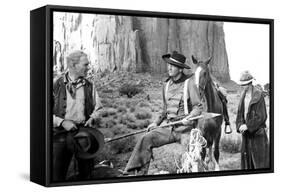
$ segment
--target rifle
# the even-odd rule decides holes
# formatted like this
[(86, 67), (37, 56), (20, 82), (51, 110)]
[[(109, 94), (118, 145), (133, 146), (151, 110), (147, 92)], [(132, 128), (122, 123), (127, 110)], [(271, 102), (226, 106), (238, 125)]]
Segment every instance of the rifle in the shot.
[[(158, 126), (152, 130), (160, 128), (167, 127), (174, 125), (183, 124), (183, 121), (186, 120), (191, 120), (202, 119), (207, 119), (214, 118), (221, 115), (222, 114), (213, 113), (209, 113), (205, 112), (201, 114), (201, 115), (189, 118), (184, 118), (188, 115), (180, 116), (181, 117), (185, 117), (180, 120), (176, 121), (163, 125)], [(138, 131), (124, 135), (114, 138), (106, 138), (105, 143), (108, 143), (117, 140), (125, 138), (131, 136), (146, 132), (148, 131), (146, 130), (141, 130), (139, 131)]]

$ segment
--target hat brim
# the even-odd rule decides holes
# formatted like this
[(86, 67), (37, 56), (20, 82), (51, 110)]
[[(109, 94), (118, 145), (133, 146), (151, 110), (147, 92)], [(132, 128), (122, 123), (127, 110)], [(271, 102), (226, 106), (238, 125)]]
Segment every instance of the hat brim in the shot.
[(254, 80), (252, 79), (245, 81), (239, 81), (239, 85), (241, 86), (245, 86), (249, 84)]
[(92, 146), (90, 148), (87, 152), (82, 151), (78, 151), (76, 155), (80, 158), (85, 159), (89, 159), (93, 158), (103, 149), (104, 145), (104, 136), (98, 129), (94, 128), (80, 128), (79, 131), (74, 137), (79, 138), (77, 137), (83, 136), (83, 133), (87, 133), (91, 136), (90, 141), (91, 139), (91, 145), (95, 145), (94, 147)]
[(170, 59), (171, 55), (169, 54), (165, 54), (167, 55), (163, 55), (162, 58), (164, 61), (168, 63), (178, 67), (181, 68), (191, 69), (191, 67), (183, 63), (178, 63)]

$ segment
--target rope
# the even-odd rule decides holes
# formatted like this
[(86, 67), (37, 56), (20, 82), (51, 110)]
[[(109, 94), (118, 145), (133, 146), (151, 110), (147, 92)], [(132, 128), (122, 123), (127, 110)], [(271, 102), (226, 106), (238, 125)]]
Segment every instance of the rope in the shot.
[(194, 167), (196, 163), (198, 167), (198, 164), (202, 165), (203, 169), (206, 170), (207, 170), (207, 166), (201, 160), (201, 156), (200, 154), (203, 147), (204, 149), (207, 145), (207, 142), (205, 138), (202, 136), (202, 132), (197, 128), (191, 130), (190, 136), (189, 147), (190, 145), (189, 150), (182, 155), (181, 166), (182, 168), (179, 166), (175, 158), (174, 158), (176, 165), (177, 169), (178, 167), (177, 173), (185, 173), (192, 172), (193, 165)]

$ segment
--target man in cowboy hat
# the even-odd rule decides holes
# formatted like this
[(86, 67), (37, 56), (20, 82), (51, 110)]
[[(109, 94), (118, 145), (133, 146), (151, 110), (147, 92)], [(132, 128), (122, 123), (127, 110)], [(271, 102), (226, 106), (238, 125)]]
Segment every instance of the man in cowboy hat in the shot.
[(90, 177), (92, 165), (92, 159), (97, 152), (103, 146), (103, 136), (97, 129), (91, 128), (102, 106), (94, 84), (85, 78), (87, 74), (89, 62), (86, 54), (81, 51), (74, 51), (67, 56), (67, 60), (68, 72), (67, 72), (56, 80), (53, 87), (53, 97), (54, 99), (53, 114), (53, 181), (64, 181), (66, 178), (67, 171), (74, 154), (78, 163), (78, 168), (79, 172), (78, 179), (86, 179)]
[(241, 99), (239, 103), (237, 116), (236, 121), (237, 132), (242, 134), (241, 159), (241, 169), (248, 169), (269, 168), (269, 148), (268, 139), (265, 131), (267, 115), (265, 101), (261, 90), (257, 89), (253, 84), (254, 79), (252, 75), (247, 71), (243, 71), (240, 77), (240, 85), (244, 88)]
[(140, 138), (134, 149), (125, 169), (124, 173), (135, 172), (139, 175), (147, 174), (150, 161), (152, 157), (152, 148), (159, 147), (170, 143), (179, 142), (183, 142), (182, 137), (183, 135), (188, 133), (194, 126), (194, 122), (187, 120), (180, 126), (173, 126), (166, 128), (160, 128), (151, 130), (152, 128), (156, 128), (162, 123), (169, 123), (176, 119), (180, 116), (185, 115), (189, 117), (200, 115), (202, 111), (202, 107), (200, 101), (199, 92), (194, 82), (194, 75), (188, 76), (183, 73), (183, 69), (190, 69), (190, 66), (185, 64), (186, 58), (187, 57), (175, 51), (171, 54), (162, 55), (163, 60), (167, 63), (167, 65), (169, 76), (163, 88), (163, 113), (151, 124), (147, 128), (148, 132)]

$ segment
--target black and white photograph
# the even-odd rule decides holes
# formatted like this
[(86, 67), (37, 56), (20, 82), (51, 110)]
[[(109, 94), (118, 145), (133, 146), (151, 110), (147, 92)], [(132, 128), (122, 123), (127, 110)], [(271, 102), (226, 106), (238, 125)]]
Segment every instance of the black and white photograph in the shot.
[(270, 24), (207, 20), (153, 16), (134, 16), (115, 13), (109, 14), (59, 11), (54, 11), (52, 17), (52, 72), (53, 84), (52, 97), (51, 168), (51, 182), (66, 182), (124, 178), (130, 178), (165, 175), (184, 176), (196, 173), (221, 173), (233, 171), (248, 171), (271, 170), (272, 155), (270, 151), (271, 132), (273, 125), (270, 121), (271, 114), (270, 45)]

